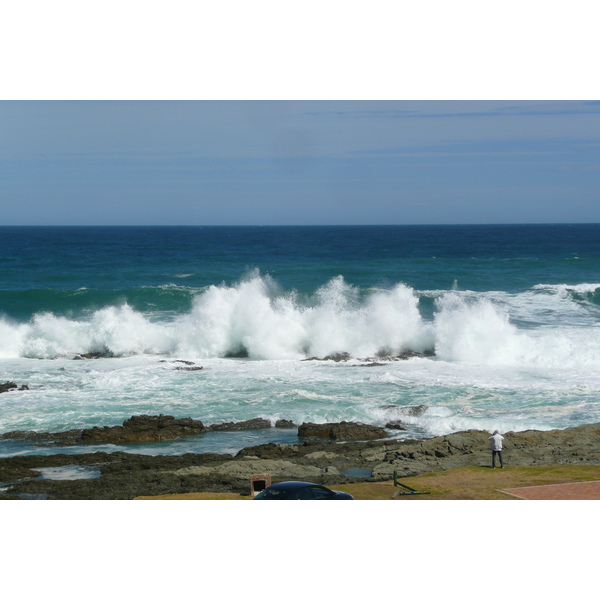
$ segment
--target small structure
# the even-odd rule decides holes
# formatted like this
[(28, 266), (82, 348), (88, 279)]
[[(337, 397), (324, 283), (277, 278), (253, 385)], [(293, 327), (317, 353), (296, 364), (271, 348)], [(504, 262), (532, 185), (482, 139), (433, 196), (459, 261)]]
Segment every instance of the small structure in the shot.
[(256, 474), (250, 476), (250, 494), (255, 497), (256, 495), (271, 485), (271, 475), (267, 473), (262, 474)]
[(409, 495), (428, 494), (431, 492), (427, 491), (419, 491), (399, 482), (398, 479), (398, 474), (396, 470), (394, 470), (394, 487), (402, 488), (407, 491), (401, 491), (401, 489), (396, 490), (392, 497), (392, 498), (396, 498), (396, 496), (401, 495)]

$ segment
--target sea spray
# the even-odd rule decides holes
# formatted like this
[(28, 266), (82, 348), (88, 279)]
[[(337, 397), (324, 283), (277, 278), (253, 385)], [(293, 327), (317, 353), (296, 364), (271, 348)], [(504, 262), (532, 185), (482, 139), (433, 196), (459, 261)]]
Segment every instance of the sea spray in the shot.
[(508, 314), (492, 304), (489, 300), (481, 299), (472, 302), (454, 293), (449, 293), (436, 301), (439, 310), (434, 319), (434, 326), (436, 342), (436, 354), (443, 360), (489, 364), (501, 364), (518, 362), (526, 348), (532, 343), (527, 337), (519, 333), (516, 328), (510, 323)]
[(233, 285), (210, 286), (196, 296), (188, 313), (166, 320), (151, 320), (152, 315), (139, 313), (126, 304), (105, 307), (96, 311), (88, 318), (73, 319), (48, 313), (37, 314), (26, 324), (1, 323), (5, 334), (0, 342), (0, 352), (6, 357), (48, 358), (65, 357), (87, 353), (121, 356), (140, 354), (184, 354), (191, 357), (204, 358), (245, 355), (253, 359), (300, 359), (309, 356), (323, 357), (336, 352), (345, 352), (355, 357), (370, 357), (380, 354), (396, 355), (405, 350), (421, 351), (433, 347), (434, 341), (431, 324), (424, 321), (419, 312), (418, 299), (413, 290), (401, 283), (388, 290), (371, 291), (365, 294), (338, 276), (317, 290), (312, 296), (302, 298), (295, 292), (283, 292), (270, 277), (257, 275)]
[(568, 325), (520, 329), (512, 323), (507, 306), (502, 306), (485, 297), (465, 297), (451, 292), (436, 300), (437, 311), (434, 317), (435, 345), (437, 357), (443, 360), (488, 365), (555, 368), (590, 369), (600, 373), (600, 327), (582, 328)]

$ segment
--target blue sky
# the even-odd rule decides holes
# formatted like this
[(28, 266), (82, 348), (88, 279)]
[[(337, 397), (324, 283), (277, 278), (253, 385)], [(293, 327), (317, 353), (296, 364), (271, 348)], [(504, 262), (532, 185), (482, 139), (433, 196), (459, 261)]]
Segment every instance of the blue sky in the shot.
[(237, 225), (600, 222), (600, 102), (584, 101), (365, 101), (0, 101), (0, 223), (6, 225)]

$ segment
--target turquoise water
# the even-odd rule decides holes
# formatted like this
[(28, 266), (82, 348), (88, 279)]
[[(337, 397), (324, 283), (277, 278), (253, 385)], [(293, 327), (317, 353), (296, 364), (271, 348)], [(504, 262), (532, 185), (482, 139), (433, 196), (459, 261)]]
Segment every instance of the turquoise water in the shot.
[[(256, 227), (0, 228), (0, 380), (28, 384), (30, 390), (0, 394), (0, 433), (18, 429), (43, 431), (118, 424), (133, 414), (168, 414), (198, 418), (207, 424), (258, 417), (316, 422), (354, 420), (381, 425), (402, 417), (408, 431), (389, 431), (399, 437), (434, 435), (469, 428), (512, 430), (547, 429), (600, 420), (600, 225), (513, 225), (509, 226)], [(205, 436), (200, 440), (141, 450), (152, 453), (235, 449), (249, 444), (244, 437)], [(406, 417), (382, 406), (428, 405), (429, 409), (419, 417)], [(0, 454), (49, 451), (13, 445), (2, 442)], [(406, 350), (436, 353), (397, 362), (388, 358)], [(303, 361), (337, 352), (349, 352), (349, 361)], [(180, 371), (175, 360), (188, 360), (204, 368), (199, 371)], [(252, 443), (270, 441), (275, 432), (252, 433)], [(72, 360), (76, 355), (93, 352), (103, 357), (95, 360)], [(378, 356), (379, 367), (361, 368), (366, 359)]]

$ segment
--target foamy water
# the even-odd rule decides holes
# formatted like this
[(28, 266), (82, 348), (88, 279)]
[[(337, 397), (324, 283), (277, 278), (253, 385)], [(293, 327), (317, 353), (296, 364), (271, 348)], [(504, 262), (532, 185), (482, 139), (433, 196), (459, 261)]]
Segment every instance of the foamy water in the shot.
[[(208, 424), (256, 417), (317, 422), (352, 420), (382, 425), (400, 418), (409, 431), (395, 436), (436, 435), (469, 428), (511, 430), (544, 429), (600, 420), (597, 398), (600, 391), (600, 329), (596, 323), (595, 306), (588, 310), (562, 292), (541, 287), (506, 297), (453, 290), (437, 295), (432, 319), (424, 319), (419, 310), (419, 293), (403, 284), (364, 293), (337, 276), (309, 297), (280, 289), (270, 278), (257, 275), (233, 285), (212, 286), (197, 295), (188, 314), (161, 321), (156, 315), (142, 314), (125, 305), (102, 308), (83, 320), (42, 314), (25, 324), (2, 323), (0, 350), (4, 359), (2, 378), (29, 384), (29, 390), (2, 394), (2, 432), (20, 429), (51, 430), (118, 424), (133, 414), (167, 414), (197, 418)], [(407, 350), (421, 352), (435, 348), (435, 356), (398, 361), (386, 358)], [(428, 405), (426, 413), (411, 418), (385, 406)], [(343, 362), (302, 360), (346, 351), (351, 359)], [(109, 352), (115, 357), (72, 361), (72, 356), (89, 352)], [(553, 325), (544, 315), (549, 310), (568, 314), (567, 324)], [(186, 372), (175, 359), (191, 360), (203, 370)], [(521, 328), (513, 322), (512, 311), (529, 321)], [(584, 325), (578, 327), (570, 317), (575, 313)], [(365, 368), (367, 358), (383, 364)], [(248, 358), (225, 358), (243, 351)]]
[[(209, 424), (258, 417), (316, 423), (347, 420), (381, 425), (400, 420), (407, 430), (388, 430), (396, 437), (436, 435), (465, 429), (512, 430), (561, 428), (600, 420), (600, 286), (597, 282), (600, 230), (597, 226), (472, 227), (446, 228), (183, 228), (3, 229), (0, 239), (0, 380), (29, 385), (29, 389), (0, 394), (0, 433), (16, 430), (54, 431), (117, 424), (135, 414), (167, 414), (198, 419)], [(251, 443), (294, 441), (295, 431), (275, 431), (211, 434), (159, 445), (97, 447), (93, 449), (148, 452), (233, 451)], [(0, 441), (0, 453), (52, 452), (56, 449)], [(303, 360), (347, 352), (347, 362)], [(428, 409), (413, 417), (397, 408), (419, 405)], [(177, 360), (193, 361), (201, 370), (185, 371)], [(420, 356), (404, 360), (390, 359), (408, 350)], [(103, 358), (72, 360), (89, 352)]]

